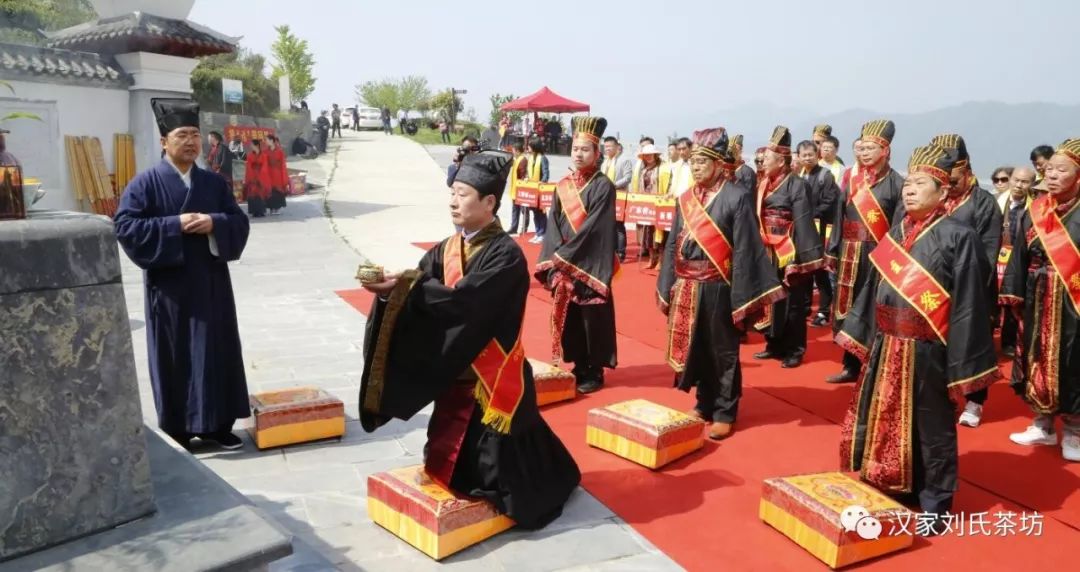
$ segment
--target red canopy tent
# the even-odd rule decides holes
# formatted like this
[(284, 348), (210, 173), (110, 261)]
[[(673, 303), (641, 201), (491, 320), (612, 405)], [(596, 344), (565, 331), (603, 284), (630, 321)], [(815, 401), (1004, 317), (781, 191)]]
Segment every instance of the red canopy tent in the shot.
[(589, 112), (591, 107), (587, 104), (568, 99), (557, 94), (545, 86), (535, 93), (512, 101), (505, 104), (499, 109), (503, 111), (523, 111), (557, 113)]

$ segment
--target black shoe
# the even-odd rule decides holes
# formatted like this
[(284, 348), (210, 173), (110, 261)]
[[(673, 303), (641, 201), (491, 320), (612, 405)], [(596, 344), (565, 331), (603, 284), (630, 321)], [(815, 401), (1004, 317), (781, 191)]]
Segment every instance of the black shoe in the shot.
[(859, 373), (846, 369), (841, 372), (826, 379), (826, 383), (835, 384), (852, 383), (856, 381), (858, 374)]
[(1015, 358), (1015, 347), (1010, 345), (1002, 349), (1002, 354), (1006, 357), (1011, 358)]
[(577, 391), (582, 394), (594, 393), (603, 387), (603, 379), (589, 379), (577, 385)]
[(822, 313), (818, 313), (812, 321), (810, 326), (817, 327), (822, 327), (828, 324), (828, 317)]
[(757, 360), (780, 359), (778, 355), (768, 350), (767, 350), (753, 354), (753, 358)]
[(200, 439), (206, 442), (215, 444), (223, 449), (230, 450), (235, 450), (243, 447), (243, 441), (230, 431), (221, 431), (219, 432), (200, 435)]
[(171, 433), (167, 433), (169, 437), (186, 450), (190, 451), (192, 450), (191, 441), (192, 436), (190, 434), (184, 433), (175, 434)]
[(803, 360), (803, 356), (799, 355), (793, 355), (795, 356), (790, 356), (784, 359), (781, 365), (782, 368), (795, 368), (800, 366)]

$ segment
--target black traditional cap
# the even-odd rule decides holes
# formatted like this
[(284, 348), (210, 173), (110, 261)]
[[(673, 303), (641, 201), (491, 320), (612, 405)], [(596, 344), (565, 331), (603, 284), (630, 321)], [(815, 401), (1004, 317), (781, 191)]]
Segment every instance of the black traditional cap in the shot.
[(478, 153), (466, 155), (456, 173), (454, 181), (468, 184), (477, 190), (481, 196), (495, 195), (497, 200), (501, 200), (513, 159), (513, 155), (504, 151), (486, 150)]
[(1080, 167), (1080, 139), (1072, 138), (1065, 141), (1056, 149), (1055, 154), (1062, 155), (1079, 167)]
[(787, 127), (780, 125), (774, 128), (774, 131), (767, 146), (767, 149), (785, 156), (791, 155), (791, 134)]
[(584, 138), (594, 143), (599, 144), (603, 136), (607, 126), (607, 122), (605, 118), (601, 117), (587, 116), (580, 116), (572, 118), (572, 126), (575, 138), (580, 137)]
[(932, 139), (931, 143), (939, 146), (947, 151), (952, 157), (954, 161), (954, 167), (961, 167), (970, 165), (970, 159), (965, 142), (961, 136), (957, 134), (939, 134)]
[(813, 132), (814, 136), (821, 135), (827, 137), (832, 135), (832, 126), (828, 124), (819, 124), (814, 127)]
[(722, 127), (705, 129), (694, 132), (692, 140), (693, 145), (691, 154), (707, 157), (711, 159), (724, 161), (729, 155), (728, 150), (729, 142), (726, 129)]
[(955, 165), (955, 155), (934, 142), (930, 144), (913, 150), (908, 169), (909, 174), (920, 173), (926, 174), (932, 177), (942, 186), (950, 184), (950, 172)]
[(729, 144), (729, 148), (733, 154), (739, 153), (743, 150), (744, 138), (743, 134), (737, 134), (730, 138)]
[(189, 99), (169, 98), (152, 98), (151, 103), (161, 135), (165, 136), (175, 129), (182, 127), (199, 127), (199, 104)]
[(890, 120), (873, 120), (864, 124), (860, 136), (861, 140), (872, 142), (885, 147), (889, 147), (895, 134), (895, 124)]

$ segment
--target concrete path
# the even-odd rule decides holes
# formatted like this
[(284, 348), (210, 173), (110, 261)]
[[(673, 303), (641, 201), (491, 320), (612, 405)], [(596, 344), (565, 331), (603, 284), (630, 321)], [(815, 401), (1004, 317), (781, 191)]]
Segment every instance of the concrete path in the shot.
[[(292, 558), (273, 566), (272, 570), (319, 570), (333, 568), (344, 570), (421, 570), (443, 568), (466, 570), (675, 570), (679, 568), (583, 489), (573, 495), (562, 518), (540, 532), (510, 531), (437, 563), (369, 521), (366, 514), (366, 477), (373, 472), (420, 463), (430, 408), (408, 422), (394, 422), (372, 434), (365, 433), (356, 422), (364, 317), (339, 299), (333, 291), (357, 287), (352, 277), (358, 264), (366, 257), (395, 270), (414, 266), (423, 253), (410, 242), (439, 241), (453, 230), (448, 214), (445, 172), (423, 147), (399, 136), (347, 132), (344, 140), (332, 140), (330, 153), (311, 161), (290, 162), (290, 166), (307, 169), (316, 189), (301, 197), (292, 197), (283, 215), (253, 220), (251, 237), (242, 260), (231, 266), (250, 392), (310, 385), (324, 388), (344, 400), (349, 421), (344, 440), (259, 452), (246, 437), (246, 448), (237, 452), (203, 451), (195, 455), (305, 543)], [(149, 426), (157, 426), (147, 368), (141, 273), (124, 257), (124, 283), (131, 317), (144, 415)]]

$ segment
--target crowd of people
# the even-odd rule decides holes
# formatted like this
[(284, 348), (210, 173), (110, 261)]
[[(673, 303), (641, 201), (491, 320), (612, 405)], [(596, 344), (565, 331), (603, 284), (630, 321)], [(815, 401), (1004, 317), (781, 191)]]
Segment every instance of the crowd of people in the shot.
[[(854, 163), (849, 167), (835, 154), (840, 144), (829, 125), (818, 125), (809, 138), (797, 142), (785, 126), (777, 126), (750, 166), (743, 162), (742, 137), (716, 127), (670, 143), (665, 156), (650, 137), (641, 138), (636, 158), (626, 156), (619, 141), (608, 135), (603, 117), (575, 118), (571, 154), (573, 172), (558, 182), (547, 214), (514, 206), (508, 234), (524, 233), (532, 213), (542, 247), (534, 276), (552, 294), (552, 357), (571, 364), (580, 393), (602, 390), (605, 371), (618, 365), (611, 280), (627, 256), (627, 231), (614, 212), (620, 191), (661, 195), (677, 201), (671, 232), (638, 226), (639, 262), (658, 269), (656, 303), (668, 322), (667, 358), (677, 389), (696, 392), (696, 406), (687, 413), (708, 423), (707, 436), (717, 441), (734, 435), (741, 395), (740, 346), (751, 329), (765, 335), (766, 347), (752, 358), (779, 360), (784, 368), (799, 368), (807, 349), (808, 325), (832, 328), (835, 341), (844, 351), (839, 373), (822, 381), (854, 384), (854, 396), (842, 429), (841, 464), (873, 485), (941, 518), (930, 530), (942, 532), (958, 482), (957, 425), (979, 426), (990, 385), (1001, 378), (999, 354), (1015, 359), (1009, 383), (1033, 411), (1033, 425), (1009, 436), (1017, 445), (1059, 445), (1053, 420), (1063, 417), (1062, 458), (1080, 462), (1080, 380), (1074, 335), (1080, 316), (1080, 217), (1072, 216), (1080, 199), (1080, 140), (1068, 140), (1055, 150), (1041, 145), (1031, 152), (1031, 164), (994, 169), (992, 191), (979, 186), (963, 136), (945, 132), (912, 151), (904, 176), (892, 167), (891, 147), (897, 126), (890, 120), (867, 121), (853, 145)], [(460, 183), (473, 157), (504, 155), (510, 199), (522, 181), (548, 182), (542, 144), (535, 138), (506, 152), (466, 150), (447, 177), (455, 214), (472, 198)], [(502, 233), (493, 211), (468, 224), (426, 256), (420, 272), (439, 293), (448, 287), (446, 255), (462, 240), (467, 253), (477, 232)], [(483, 289), (470, 279), (499, 283), (500, 278), (458, 260), (453, 264), (455, 279)], [(403, 275), (392, 275), (385, 284), (368, 287), (382, 294), (394, 294)], [(503, 195), (500, 188), (489, 205), (496, 209)], [(994, 331), (1001, 330), (1002, 348), (995, 348)]]

